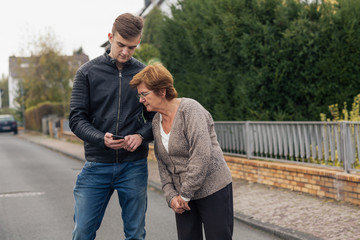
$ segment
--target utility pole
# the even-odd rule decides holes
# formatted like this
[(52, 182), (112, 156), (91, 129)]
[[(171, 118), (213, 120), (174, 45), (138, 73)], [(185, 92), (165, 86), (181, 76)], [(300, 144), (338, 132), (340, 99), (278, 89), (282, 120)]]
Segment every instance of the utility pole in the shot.
[(25, 108), (24, 91), (23, 80), (20, 85), (21, 97), (21, 106), (22, 116), (24, 131), (25, 133), (26, 127), (25, 112)]
[(2, 101), (3, 89), (0, 88), (0, 109), (2, 109)]

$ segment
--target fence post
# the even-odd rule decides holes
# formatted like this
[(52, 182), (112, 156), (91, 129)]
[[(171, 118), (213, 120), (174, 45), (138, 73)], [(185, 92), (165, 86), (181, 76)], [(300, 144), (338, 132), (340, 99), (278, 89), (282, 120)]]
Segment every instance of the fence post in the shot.
[(346, 149), (347, 144), (350, 144), (350, 141), (348, 141), (347, 136), (347, 121), (346, 123), (345, 121), (340, 123), (340, 143), (340, 156), (339, 156), (343, 162), (345, 172), (349, 172), (350, 168), (349, 163), (350, 165), (350, 159), (348, 159), (348, 155)]
[(48, 120), (49, 134), (50, 138), (53, 138), (54, 137), (53, 126), (53, 121), (52, 120)]
[(62, 135), (64, 130), (63, 127), (63, 123), (64, 119), (60, 119), (59, 122), (60, 120), (60, 126), (58, 130), (58, 138), (61, 139), (62, 139)]
[(245, 124), (246, 143), (245, 147), (246, 145), (246, 155), (248, 159), (250, 159), (252, 151), (251, 148), (251, 146), (250, 125), (249, 121), (246, 121)]

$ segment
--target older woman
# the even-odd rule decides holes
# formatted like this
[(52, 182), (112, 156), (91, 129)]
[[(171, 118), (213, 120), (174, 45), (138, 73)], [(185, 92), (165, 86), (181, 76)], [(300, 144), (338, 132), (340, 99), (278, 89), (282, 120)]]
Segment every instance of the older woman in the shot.
[(168, 204), (175, 211), (178, 239), (184, 239), (199, 240), (203, 239), (202, 232), (202, 223), (204, 226), (204, 231), (207, 240), (232, 240), (233, 224), (233, 212), (232, 179), (229, 169), (225, 161), (215, 133), (213, 120), (211, 114), (196, 101), (188, 98), (177, 98), (177, 93), (173, 85), (173, 78), (169, 71), (159, 63), (155, 63), (146, 67), (133, 78), (129, 85), (137, 88), (139, 101), (150, 111), (157, 112), (153, 120), (154, 148), (162, 184), (162, 188)]

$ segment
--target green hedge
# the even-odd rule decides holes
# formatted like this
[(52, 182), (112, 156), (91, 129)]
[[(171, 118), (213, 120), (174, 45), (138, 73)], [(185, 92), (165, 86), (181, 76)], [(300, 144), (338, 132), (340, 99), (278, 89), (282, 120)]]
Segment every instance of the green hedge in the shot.
[(159, 47), (162, 62), (173, 73), (176, 88), (181, 96), (194, 98), (204, 105), (213, 115), (215, 120), (320, 120), (320, 112), (329, 114), (328, 106), (335, 103), (350, 102), (360, 91), (360, 0), (340, 0), (335, 4), (314, 2), (310, 4), (305, 1), (291, 0), (182, 0), (179, 7), (172, 9), (172, 18), (165, 17), (159, 27), (161, 31), (157, 32), (156, 43)]
[(35, 107), (26, 110), (25, 114), (26, 124), (26, 129), (31, 130), (42, 132), (42, 118), (47, 116), (50, 115), (54, 114), (58, 116), (64, 116), (64, 109), (63, 104), (59, 103), (57, 103), (46, 102), (40, 104)]

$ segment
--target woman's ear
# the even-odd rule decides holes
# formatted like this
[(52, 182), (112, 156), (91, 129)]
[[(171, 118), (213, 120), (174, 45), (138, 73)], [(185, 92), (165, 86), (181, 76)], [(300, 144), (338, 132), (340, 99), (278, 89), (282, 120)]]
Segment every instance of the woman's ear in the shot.
[(160, 92), (161, 96), (165, 97), (166, 95), (166, 89), (161, 89)]

